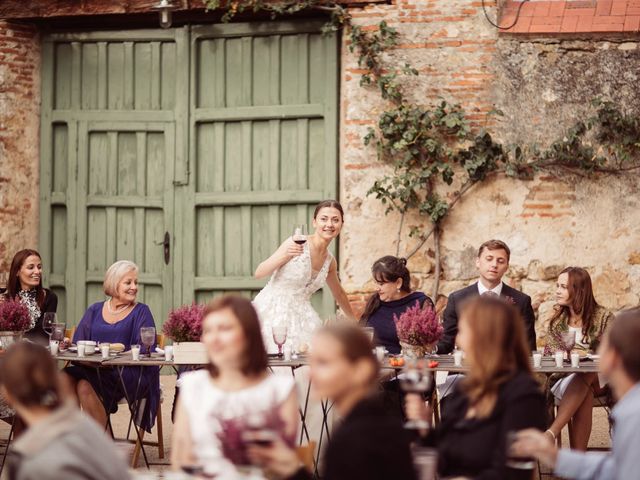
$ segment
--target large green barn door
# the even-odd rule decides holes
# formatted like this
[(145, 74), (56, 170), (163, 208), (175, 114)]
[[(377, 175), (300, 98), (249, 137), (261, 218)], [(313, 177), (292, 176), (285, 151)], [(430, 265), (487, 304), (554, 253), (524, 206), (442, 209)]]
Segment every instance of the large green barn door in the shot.
[[(205, 300), (226, 291), (252, 296), (265, 282), (253, 280), (252, 274), (258, 263), (265, 258), (289, 235), (294, 224), (306, 221), (310, 223), (313, 206), (321, 199), (336, 197), (337, 143), (337, 36), (320, 33), (322, 22), (271, 22), (262, 24), (234, 24), (194, 27), (191, 36), (190, 162), (192, 177), (184, 202), (184, 232), (193, 232), (193, 236), (186, 240), (183, 289), (185, 299)], [(329, 294), (314, 299), (316, 306), (328, 313), (334, 303)]]
[(106, 268), (117, 259), (134, 260), (140, 267), (140, 300), (150, 305), (158, 324), (163, 321), (169, 308), (180, 301), (180, 291), (175, 292), (174, 262), (171, 256), (165, 259), (163, 242), (166, 231), (173, 244), (175, 239), (174, 210), (174, 184), (186, 181), (186, 119), (188, 88), (188, 31), (139, 30), (133, 31), (49, 35), (43, 41), (43, 87), (41, 152), (41, 248), (48, 281), (60, 298), (59, 312), (68, 324), (77, 323), (89, 303), (103, 298), (102, 282)]

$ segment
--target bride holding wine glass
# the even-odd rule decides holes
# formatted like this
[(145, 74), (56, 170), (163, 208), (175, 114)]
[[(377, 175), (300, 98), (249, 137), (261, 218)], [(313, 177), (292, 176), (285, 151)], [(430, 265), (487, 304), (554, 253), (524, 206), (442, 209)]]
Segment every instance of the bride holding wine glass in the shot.
[(254, 300), (254, 305), (261, 319), (263, 337), (268, 351), (282, 353), (282, 346), (288, 337), (295, 351), (305, 352), (313, 333), (323, 322), (311, 304), (311, 296), (327, 283), (338, 305), (347, 316), (356, 321), (346, 294), (339, 281), (337, 271), (337, 262), (327, 248), (340, 233), (344, 220), (344, 212), (339, 202), (327, 199), (316, 206), (313, 217), (314, 234), (307, 235), (306, 225), (294, 226), (293, 235), (284, 241), (272, 255), (258, 266), (255, 273), (256, 278), (271, 277), (267, 284)]

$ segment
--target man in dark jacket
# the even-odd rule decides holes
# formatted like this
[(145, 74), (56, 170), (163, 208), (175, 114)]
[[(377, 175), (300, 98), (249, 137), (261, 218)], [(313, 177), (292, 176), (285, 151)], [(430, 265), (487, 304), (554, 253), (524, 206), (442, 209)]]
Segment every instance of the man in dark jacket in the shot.
[(501, 279), (509, 268), (510, 254), (510, 249), (505, 243), (499, 240), (490, 240), (483, 243), (479, 248), (476, 263), (480, 277), (477, 282), (465, 288), (454, 292), (449, 296), (447, 305), (443, 314), (444, 335), (437, 346), (437, 353), (446, 354), (453, 351), (458, 330), (458, 319), (460, 308), (466, 299), (476, 295), (498, 295), (515, 304), (520, 311), (525, 324), (525, 330), (527, 334), (528, 343), (531, 350), (536, 350), (535, 318), (531, 302), (531, 297), (505, 284)]

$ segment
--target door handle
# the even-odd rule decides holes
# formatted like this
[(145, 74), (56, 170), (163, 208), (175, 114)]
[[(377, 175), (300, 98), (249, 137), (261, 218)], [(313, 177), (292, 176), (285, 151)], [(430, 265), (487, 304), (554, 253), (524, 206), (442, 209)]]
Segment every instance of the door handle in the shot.
[(156, 245), (162, 245), (163, 247), (164, 257), (164, 261), (166, 265), (168, 265), (170, 261), (170, 236), (169, 232), (165, 232), (164, 237), (162, 242), (155, 242)]

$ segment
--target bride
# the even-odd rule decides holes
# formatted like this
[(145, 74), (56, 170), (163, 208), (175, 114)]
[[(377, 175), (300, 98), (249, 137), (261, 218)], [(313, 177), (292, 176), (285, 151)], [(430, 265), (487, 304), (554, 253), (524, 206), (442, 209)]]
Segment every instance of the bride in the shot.
[(335, 299), (342, 310), (350, 319), (355, 318), (346, 294), (340, 283), (337, 273), (337, 262), (328, 249), (330, 244), (340, 233), (344, 220), (343, 209), (339, 202), (332, 200), (324, 200), (316, 206), (313, 217), (314, 233), (306, 237), (307, 241), (302, 245), (296, 244), (292, 237), (286, 239), (275, 252), (258, 266), (255, 273), (255, 278), (263, 278), (271, 275), (269, 282), (254, 300), (254, 305), (261, 319), (263, 336), (269, 353), (277, 350), (272, 337), (272, 328), (276, 326), (287, 326), (287, 336), (296, 350), (305, 350), (314, 331), (322, 325), (322, 321), (310, 303), (312, 295), (326, 283), (330, 288)]

